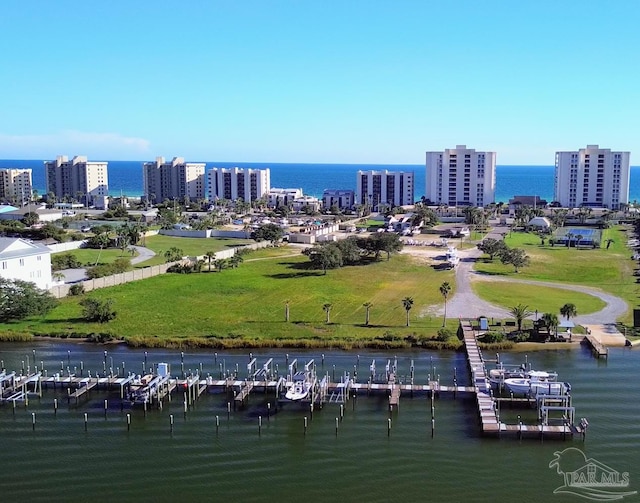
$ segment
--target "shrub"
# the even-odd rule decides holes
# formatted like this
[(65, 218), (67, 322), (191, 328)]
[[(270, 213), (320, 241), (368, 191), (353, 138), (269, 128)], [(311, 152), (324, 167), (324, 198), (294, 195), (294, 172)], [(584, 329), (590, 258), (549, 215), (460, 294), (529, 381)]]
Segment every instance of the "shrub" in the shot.
[(77, 296), (81, 295), (85, 293), (85, 290), (83, 284), (79, 283), (78, 283), (71, 285), (71, 286), (69, 290), (69, 295), (73, 296)]
[(492, 331), (487, 331), (482, 337), (482, 341), (489, 344), (494, 343), (498, 343), (503, 341), (505, 336), (502, 332)]
[(449, 339), (453, 337), (454, 334), (450, 329), (446, 328), (440, 328), (437, 333), (436, 341), (437, 340), (442, 342), (446, 342)]
[(93, 279), (125, 272), (131, 269), (131, 262), (129, 258), (123, 257), (116, 259), (112, 264), (101, 264), (87, 269), (86, 274), (89, 279)]
[(116, 318), (116, 311), (112, 309), (113, 301), (112, 299), (107, 299), (103, 301), (95, 298), (86, 298), (79, 303), (83, 308), (83, 316), (87, 321), (104, 323)]
[(64, 269), (80, 268), (82, 264), (73, 254), (69, 253), (63, 253), (61, 254), (55, 254), (51, 256), (51, 260), (52, 270), (56, 271)]

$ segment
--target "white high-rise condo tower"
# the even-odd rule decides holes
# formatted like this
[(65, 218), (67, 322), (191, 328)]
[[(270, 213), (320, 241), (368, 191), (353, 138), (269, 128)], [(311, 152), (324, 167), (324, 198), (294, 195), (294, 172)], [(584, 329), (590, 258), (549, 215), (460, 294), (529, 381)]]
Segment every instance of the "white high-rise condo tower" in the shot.
[(12, 204), (18, 204), (22, 206), (28, 203), (32, 198), (32, 169), (14, 169), (6, 168), (0, 170), (0, 201)]
[(380, 205), (391, 206), (413, 205), (414, 201), (414, 172), (392, 172), (384, 170), (382, 171), (357, 171), (356, 205), (369, 205), (373, 211), (379, 211)]
[(265, 197), (270, 190), (270, 170), (268, 169), (223, 168), (214, 168), (207, 171), (209, 200), (213, 201), (222, 199), (233, 201), (240, 199), (246, 202), (253, 201)]
[(56, 161), (45, 161), (46, 193), (52, 193), (59, 200), (67, 199), (76, 200), (81, 203), (87, 204), (94, 204), (94, 199), (108, 197), (108, 183), (107, 162), (87, 161), (87, 156), (75, 156), (70, 162), (67, 156), (57, 156)]
[(630, 152), (614, 152), (609, 149), (602, 149), (597, 145), (588, 145), (587, 148), (576, 151), (568, 151), (556, 152), (555, 163), (555, 186), (554, 197), (563, 207), (574, 208), (582, 206), (601, 207), (617, 210), (622, 206), (629, 203)]
[(426, 152), (426, 178), (425, 197), (433, 204), (444, 204), (450, 206), (474, 206), (483, 207), (495, 201), (495, 176), (496, 152), (482, 152), (467, 148), (466, 145), (457, 145), (455, 149), (446, 149), (442, 152)]

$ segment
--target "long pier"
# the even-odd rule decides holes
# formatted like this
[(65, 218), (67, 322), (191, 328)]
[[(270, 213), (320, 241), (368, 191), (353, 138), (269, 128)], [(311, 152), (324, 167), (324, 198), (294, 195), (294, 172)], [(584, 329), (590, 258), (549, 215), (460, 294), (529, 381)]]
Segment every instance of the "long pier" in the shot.
[[(385, 393), (388, 397), (389, 413), (399, 409), (401, 396), (405, 393), (423, 393), (431, 397), (432, 435), (435, 427), (434, 398), (443, 393), (456, 395), (460, 393), (474, 396), (482, 434), (497, 436), (503, 433), (516, 433), (519, 437), (526, 434), (568, 436), (585, 433), (588, 423), (584, 419), (575, 425), (575, 409), (572, 405), (570, 395), (540, 395), (522, 398), (495, 397), (482, 354), (479, 348), (472, 320), (461, 320), (460, 324), (471, 378), (470, 386), (458, 386), (454, 370), (453, 385), (442, 384), (434, 369), (425, 383), (416, 383), (414, 379), (414, 365), (412, 359), (409, 374), (399, 376), (397, 359), (387, 361), (385, 371), (377, 374), (375, 360), (371, 363), (369, 376), (366, 382), (357, 382), (357, 365), (352, 375), (345, 371), (336, 383), (335, 366), (332, 380), (327, 372), (323, 375), (317, 375), (313, 359), (304, 364), (304, 372), (298, 372), (296, 359), (290, 363), (287, 356), (288, 372), (287, 376), (278, 375), (277, 364), (274, 371), (272, 358), (260, 367), (251, 355), (245, 379), (239, 378), (237, 364), (235, 372), (223, 372), (222, 365), (218, 380), (210, 375), (203, 379), (198, 372), (176, 378), (169, 376), (167, 364), (161, 362), (162, 372), (141, 376), (130, 373), (126, 376), (110, 375), (78, 376), (67, 371), (66, 375), (58, 373), (50, 376), (45, 372), (21, 374), (0, 372), (0, 401), (5, 403), (23, 401), (28, 404), (29, 395), (42, 396), (42, 387), (66, 390), (69, 405), (73, 399), (76, 405), (93, 390), (119, 391), (121, 408), (127, 403), (144, 405), (145, 415), (149, 405), (163, 409), (163, 400), (171, 400), (172, 392), (184, 395), (184, 414), (204, 392), (224, 391), (228, 395), (227, 410), (245, 405), (254, 392), (274, 396), (268, 406), (286, 403), (302, 403), (308, 405), (312, 414), (315, 407), (321, 408), (326, 403), (344, 404), (360, 392), (373, 393)], [(507, 403), (510, 408), (520, 406), (536, 407), (538, 411), (538, 424), (524, 424), (518, 419), (517, 424), (508, 424), (500, 420), (500, 407)], [(285, 399), (285, 393), (294, 383), (294, 375), (297, 383), (303, 376), (309, 393), (297, 402)]]
[[(535, 402), (539, 408), (539, 424), (525, 424), (520, 421), (516, 424), (508, 424), (500, 421), (499, 410), (500, 402), (513, 399), (494, 398), (483, 357), (477, 343), (476, 332), (473, 327), (473, 320), (460, 320), (460, 327), (462, 331), (466, 354), (472, 377), (478, 412), (483, 434), (498, 436), (502, 433), (514, 433), (521, 437), (526, 434), (534, 434), (542, 438), (546, 435), (550, 435), (566, 437), (567, 435), (580, 434), (584, 436), (588, 422), (583, 418), (579, 424), (575, 424), (575, 408), (570, 405), (570, 396), (543, 395), (536, 398)], [(549, 424), (550, 412), (555, 412), (563, 415), (558, 419), (562, 424)]]

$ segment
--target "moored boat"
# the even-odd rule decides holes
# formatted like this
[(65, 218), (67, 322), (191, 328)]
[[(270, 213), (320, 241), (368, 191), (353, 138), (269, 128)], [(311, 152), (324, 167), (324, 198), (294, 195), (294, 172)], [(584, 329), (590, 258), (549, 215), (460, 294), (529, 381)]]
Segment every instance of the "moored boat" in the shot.
[(306, 376), (305, 372), (299, 372), (294, 375), (292, 382), (287, 390), (285, 394), (285, 398), (292, 401), (298, 401), (303, 399), (308, 396), (311, 385)]
[(526, 377), (510, 378), (504, 379), (504, 383), (508, 390), (515, 394), (536, 395), (540, 394), (557, 395), (562, 395), (568, 393), (571, 389), (570, 383), (556, 381), (557, 374), (540, 371), (529, 371)]

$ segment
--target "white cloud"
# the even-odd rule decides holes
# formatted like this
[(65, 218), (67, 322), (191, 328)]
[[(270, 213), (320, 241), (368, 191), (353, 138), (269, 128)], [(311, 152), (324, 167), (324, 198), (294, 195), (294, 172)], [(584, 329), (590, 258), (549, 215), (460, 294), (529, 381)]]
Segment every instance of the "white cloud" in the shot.
[(87, 132), (72, 130), (65, 130), (53, 133), (37, 135), (10, 135), (0, 133), (0, 158), (11, 159), (30, 159), (53, 158), (57, 155), (83, 155), (95, 160), (123, 160), (136, 159), (142, 156), (147, 157), (151, 150), (150, 141), (142, 138), (124, 136), (118, 133), (109, 133)]

